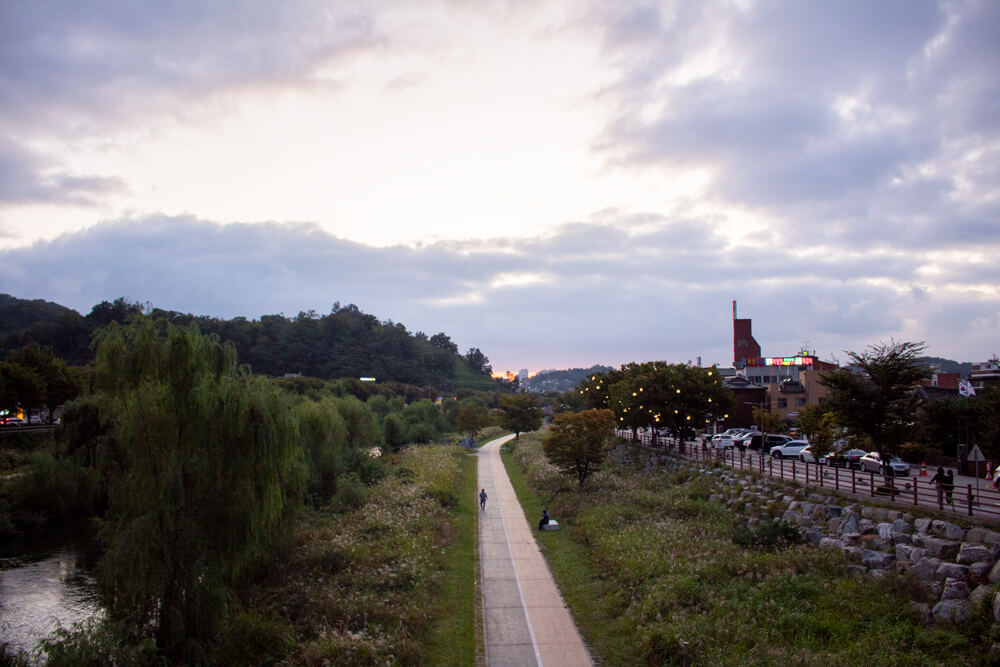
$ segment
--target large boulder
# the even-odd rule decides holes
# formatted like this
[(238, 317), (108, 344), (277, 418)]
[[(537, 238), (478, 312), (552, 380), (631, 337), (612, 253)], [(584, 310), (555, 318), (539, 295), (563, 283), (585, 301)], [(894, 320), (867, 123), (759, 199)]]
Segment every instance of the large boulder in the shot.
[(939, 579), (940, 578), (948, 579), (946, 578), (960, 579), (964, 581), (968, 579), (969, 566), (949, 562), (942, 562), (939, 566), (936, 573)]
[(949, 540), (964, 540), (966, 531), (960, 527), (947, 521), (939, 520), (934, 520), (931, 524), (931, 533), (937, 536), (945, 538)]
[(873, 570), (883, 570), (892, 566), (895, 561), (895, 557), (892, 554), (884, 552), (867, 549), (862, 551), (862, 557), (861, 561), (863, 565)]
[(934, 537), (929, 537), (922, 540), (922, 546), (927, 549), (928, 555), (939, 558), (943, 560), (952, 560), (956, 558), (961, 547), (961, 543)]
[(940, 623), (964, 623), (969, 617), (969, 606), (966, 600), (947, 599), (941, 601), (934, 606), (932, 610), (932, 616), (935, 622)]
[(818, 549), (825, 551), (841, 550), (844, 546), (843, 540), (827, 537), (823, 537), (818, 544)]
[(957, 563), (970, 564), (981, 562), (985, 562), (992, 565), (994, 561), (992, 550), (988, 547), (978, 544), (972, 544), (967, 542), (962, 544), (956, 559)]
[(962, 579), (947, 578), (945, 581), (944, 590), (942, 594), (942, 599), (967, 600), (970, 594), (970, 589), (967, 583)]
[(991, 585), (983, 584), (972, 590), (968, 597), (969, 604), (974, 608), (980, 604), (984, 600), (988, 599), (992, 592), (993, 588)]
[(938, 580), (937, 571), (941, 564), (940, 559), (925, 557), (916, 562), (909, 570), (909, 574), (923, 584), (928, 585)]

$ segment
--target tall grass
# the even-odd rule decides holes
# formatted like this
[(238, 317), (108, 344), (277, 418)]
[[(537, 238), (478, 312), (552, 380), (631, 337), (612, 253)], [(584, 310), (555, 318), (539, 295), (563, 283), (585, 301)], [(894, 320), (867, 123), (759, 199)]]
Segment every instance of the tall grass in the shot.
[[(454, 444), (413, 447), (388, 458), (394, 473), (369, 489), (366, 505), (350, 513), (316, 512), (307, 517), (299, 531), (295, 550), (269, 573), (269, 582), (258, 587), (246, 600), (246, 613), (228, 626), (221, 639), (217, 664), (360, 665), (409, 664), (473, 664), (475, 652), (472, 561), (474, 460)], [(259, 661), (241, 648), (264, 633), (285, 650), (282, 656), (270, 655)]]
[(538, 434), (523, 435), (507, 465), (525, 512), (539, 512), (543, 502), (565, 530), (538, 535), (541, 547), (590, 649), (604, 665), (681, 664), (686, 656), (695, 664), (728, 665), (981, 664), (989, 650), (987, 609), (981, 608), (965, 627), (923, 628), (904, 579), (891, 574), (883, 578), (849, 575), (842, 555), (783, 540), (766, 545), (749, 540), (734, 540), (734, 515), (721, 503), (708, 501), (709, 494), (727, 490), (717, 476), (691, 469), (651, 476), (610, 464), (589, 480), (581, 494), (544, 459)]

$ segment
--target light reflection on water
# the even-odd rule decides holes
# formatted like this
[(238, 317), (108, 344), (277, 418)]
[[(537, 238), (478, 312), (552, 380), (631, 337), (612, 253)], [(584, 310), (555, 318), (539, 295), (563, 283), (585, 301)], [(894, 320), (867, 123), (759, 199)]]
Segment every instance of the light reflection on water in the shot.
[(18, 558), (0, 559), (0, 643), (8, 643), (8, 653), (32, 652), (40, 642), (60, 627), (69, 629), (73, 624), (94, 616), (100, 610), (95, 591), (95, 583), (91, 574), (82, 564), (79, 553), (72, 549), (63, 548), (44, 553), (37, 553)]

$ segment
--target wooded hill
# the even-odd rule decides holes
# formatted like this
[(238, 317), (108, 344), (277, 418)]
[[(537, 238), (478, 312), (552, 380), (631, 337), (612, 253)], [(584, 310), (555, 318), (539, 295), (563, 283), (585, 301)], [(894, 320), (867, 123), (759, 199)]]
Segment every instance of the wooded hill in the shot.
[(492, 379), (488, 358), (477, 348), (471, 348), (464, 356), (446, 334), (439, 333), (429, 337), (421, 332), (410, 334), (403, 324), (380, 320), (350, 304), (342, 307), (338, 301), (327, 315), (319, 315), (314, 311), (302, 312), (291, 318), (281, 315), (264, 315), (256, 320), (239, 317), (228, 320), (163, 310), (149, 305), (129, 302), (122, 298), (97, 304), (85, 317), (72, 309), (47, 301), (21, 299), (0, 293), (0, 360), (11, 350), (34, 342), (51, 348), (56, 355), (75, 365), (87, 364), (94, 359), (90, 342), (94, 332), (114, 321), (123, 322), (134, 312), (143, 312), (178, 326), (194, 323), (204, 333), (214, 334), (236, 346), (239, 363), (249, 365), (255, 373), (278, 377), (293, 373), (325, 379), (374, 377), (378, 380), (450, 390), (465, 388), (493, 391), (504, 390), (510, 383)]

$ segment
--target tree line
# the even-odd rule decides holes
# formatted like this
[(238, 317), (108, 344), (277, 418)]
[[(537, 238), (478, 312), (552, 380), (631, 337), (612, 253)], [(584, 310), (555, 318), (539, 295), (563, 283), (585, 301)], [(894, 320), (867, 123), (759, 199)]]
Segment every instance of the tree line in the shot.
[[(989, 387), (972, 398), (923, 391), (922, 383), (931, 375), (922, 353), (926, 348), (922, 342), (893, 341), (874, 344), (860, 352), (848, 352), (849, 365), (835, 371), (823, 372), (819, 381), (829, 390), (825, 402), (801, 408), (795, 425), (810, 442), (817, 457), (828, 452), (851, 448), (903, 455), (917, 461), (929, 456), (958, 456), (959, 444), (978, 445), (988, 458), (1000, 461), (1000, 386)], [(733, 394), (723, 386), (717, 370), (659, 361), (621, 365), (620, 369), (592, 374), (560, 397), (560, 409), (542, 446), (549, 460), (567, 475), (575, 476), (581, 489), (587, 476), (599, 469), (616, 427), (633, 430), (651, 427), (654, 440), (664, 428), (674, 438), (692, 437), (696, 430), (707, 430), (718, 416), (725, 415), (733, 405)], [(767, 432), (782, 432), (790, 427), (775, 414), (755, 407), (754, 419)]]
[(170, 662), (200, 663), (237, 590), (289, 547), (297, 516), (306, 508), (338, 514), (364, 506), (368, 488), (391, 471), (385, 459), (405, 447), (439, 440), (456, 431), (474, 435), (495, 421), (516, 432), (538, 429), (542, 419), (535, 395), (472, 392), (436, 403), (428, 398), (372, 393), (363, 400), (349, 392), (345, 382), (302, 378), (270, 379), (240, 363), (236, 346), (191, 324), (180, 326), (135, 312), (124, 325), (114, 321), (96, 333), (94, 362), (82, 393), (66, 404), (53, 448), (34, 452), (30, 467), (5, 482), (0, 500), (0, 532), (12, 532), (37, 521), (31, 515), (98, 517), (100, 540), (105, 547), (95, 572), (109, 627), (119, 640), (135, 646), (152, 641), (157, 653)]
[(83, 365), (94, 359), (93, 334), (113, 322), (125, 323), (132, 314), (143, 314), (182, 328), (195, 323), (203, 333), (216, 335), (234, 346), (242, 363), (250, 366), (255, 373), (278, 377), (293, 373), (324, 379), (374, 377), (380, 380), (451, 391), (465, 386), (485, 390), (503, 390), (502, 381), (492, 380), (489, 358), (475, 346), (462, 354), (447, 334), (410, 333), (403, 324), (380, 320), (351, 304), (334, 303), (327, 315), (305, 310), (295, 316), (265, 315), (254, 321), (241, 316), (229, 320), (165, 310), (121, 298), (96, 304), (86, 316), (50, 302), (23, 300), (0, 294), (0, 359), (13, 350), (34, 344), (51, 349), (54, 355), (73, 365)]

